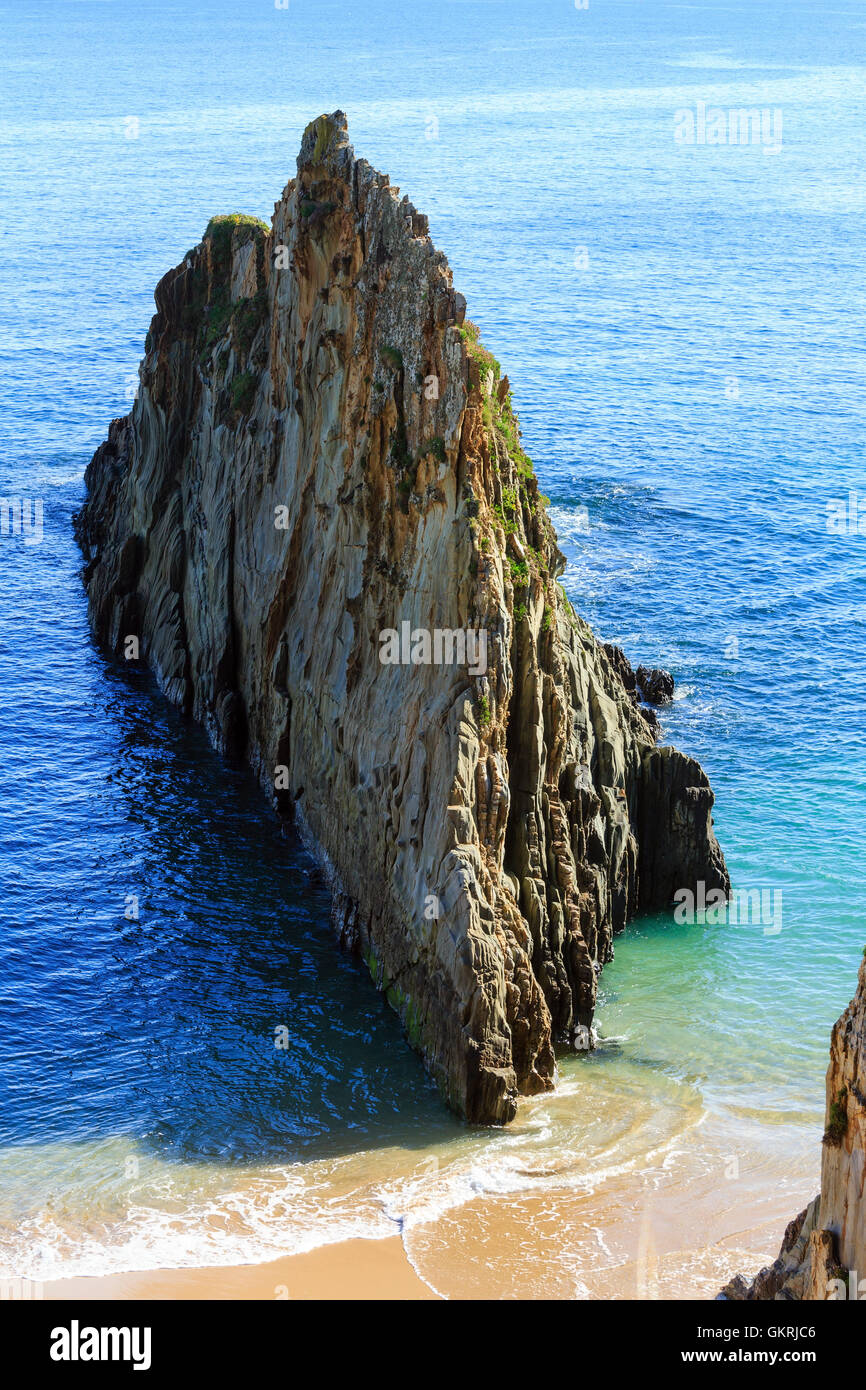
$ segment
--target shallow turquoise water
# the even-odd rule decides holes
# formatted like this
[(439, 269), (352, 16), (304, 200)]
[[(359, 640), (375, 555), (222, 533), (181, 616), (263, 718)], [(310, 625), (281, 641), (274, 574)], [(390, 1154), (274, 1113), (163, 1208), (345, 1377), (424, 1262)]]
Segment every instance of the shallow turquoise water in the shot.
[[(695, 1116), (742, 1141), (769, 1191), (785, 1173), (801, 1196), (814, 1180), (829, 1026), (850, 997), (863, 944), (863, 676), (866, 535), (827, 532), (827, 505), (859, 488), (864, 500), (863, 171), (866, 18), (859, 3), (593, 4), (585, 13), (563, 3), (321, 4), (60, 2), (1, 5), (2, 339), (0, 343), (0, 495), (45, 499), (43, 544), (0, 537), (0, 865), (3, 875), (0, 988), (6, 1045), (0, 1065), (0, 1239), (5, 1267), (33, 1274), (257, 1257), (454, 1208), (479, 1193), (523, 1190), (527, 1165), (568, 1157), (569, 1182), (619, 1163), (654, 1172), (650, 1153), (680, 1140)], [(561, 1095), (530, 1105), (512, 1136), (472, 1135), (453, 1123), (402, 1042), (396, 1021), (330, 940), (326, 898), (298, 847), (280, 839), (256, 786), (226, 768), (145, 680), (115, 669), (90, 647), (70, 525), (88, 457), (129, 401), (157, 280), (199, 237), (212, 213), (238, 209), (266, 216), (290, 174), (306, 120), (338, 105), (347, 110), (353, 144), (430, 215), (431, 232), (512, 383), (525, 435), (570, 563), (564, 582), (578, 609), (636, 660), (669, 665), (679, 684), (664, 736), (702, 759), (717, 792), (716, 825), (736, 885), (782, 892), (782, 931), (642, 920), (627, 931), (603, 977), (602, 1048), (590, 1059), (564, 1059)], [(782, 150), (677, 145), (674, 112), (701, 102), (782, 110)], [(290, 1048), (273, 1048), (276, 1026), (289, 1027)], [(125, 919), (128, 895), (139, 897), (139, 922)]]

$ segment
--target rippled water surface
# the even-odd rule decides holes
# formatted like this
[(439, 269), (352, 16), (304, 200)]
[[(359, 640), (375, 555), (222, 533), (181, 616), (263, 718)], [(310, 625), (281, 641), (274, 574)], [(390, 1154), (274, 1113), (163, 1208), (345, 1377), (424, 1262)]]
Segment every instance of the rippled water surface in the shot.
[[(351, 1234), (401, 1234), (417, 1270), (441, 1292), (589, 1294), (709, 1291), (747, 1255), (770, 1252), (784, 1222), (816, 1187), (828, 1029), (851, 995), (864, 940), (862, 823), (866, 535), (828, 532), (827, 504), (863, 495), (865, 13), (856, 0), (713, 4), (557, 3), (268, 4), (21, 0), (1, 6), (0, 495), (44, 500), (42, 544), (0, 536), (0, 1012), (0, 1260), (3, 1272), (35, 1276), (263, 1259)], [(347, 110), (354, 146), (424, 209), (474, 317), (511, 379), (525, 437), (570, 563), (564, 582), (577, 608), (635, 659), (670, 666), (679, 688), (664, 735), (701, 759), (716, 787), (716, 826), (737, 886), (781, 892), (781, 931), (762, 924), (680, 926), (666, 916), (634, 923), (603, 976), (599, 1051), (562, 1061), (558, 1093), (532, 1100), (503, 1134), (458, 1126), (403, 1043), (398, 1022), (330, 937), (327, 897), (300, 847), (281, 836), (255, 783), (225, 766), (147, 679), (107, 661), (90, 645), (70, 519), (83, 498), (83, 469), (112, 417), (128, 410), (156, 282), (199, 238), (211, 214), (239, 209), (266, 217), (292, 171), (304, 123), (336, 105)], [(782, 111), (782, 150), (679, 145), (673, 113), (699, 103)]]

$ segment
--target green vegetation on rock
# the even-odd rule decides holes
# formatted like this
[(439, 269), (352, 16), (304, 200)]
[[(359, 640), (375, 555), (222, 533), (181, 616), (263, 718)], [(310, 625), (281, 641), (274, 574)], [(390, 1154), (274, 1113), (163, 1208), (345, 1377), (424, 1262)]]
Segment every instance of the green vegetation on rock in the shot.
[(402, 353), (397, 349), (392, 346), (384, 345), (380, 351), (381, 357), (391, 366), (396, 370), (402, 370), (404, 364)]
[(244, 244), (252, 238), (257, 237), (263, 239), (270, 230), (264, 222), (257, 218), (238, 213), (215, 216), (209, 220), (205, 233), (205, 239), (211, 243), (214, 275), (218, 281), (225, 282), (227, 293), (231, 262), (232, 237), (235, 232), (239, 233), (239, 244)]
[(255, 374), (249, 371), (243, 371), (233, 381), (231, 387), (231, 400), (233, 409), (244, 414), (248, 414), (254, 400), (257, 380)]
[(516, 588), (521, 588), (527, 586), (529, 582), (529, 570), (526, 562), (509, 559), (509, 566), (512, 582)]
[(480, 341), (480, 331), (477, 325), (468, 319), (458, 330), (471, 360), (477, 365), (482, 382), (487, 373), (492, 371), (495, 383), (499, 381), (501, 374), (501, 367), (499, 362)]
[(840, 1147), (848, 1127), (847, 1106), (847, 1088), (843, 1087), (838, 1093), (836, 1098), (830, 1105), (828, 1124), (824, 1132), (823, 1143), (830, 1147)]

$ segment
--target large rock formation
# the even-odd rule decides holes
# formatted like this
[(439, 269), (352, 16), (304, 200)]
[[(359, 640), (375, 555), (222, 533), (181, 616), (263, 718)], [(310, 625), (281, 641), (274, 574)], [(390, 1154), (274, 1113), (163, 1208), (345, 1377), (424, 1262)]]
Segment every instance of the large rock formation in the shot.
[(555, 579), (564, 566), (511, 405), (508, 380), (480, 341), (421, 214), (350, 148), (341, 111), (307, 127), (294, 178), (276, 205), (272, 228), (240, 216), (212, 220), (201, 244), (160, 281), (134, 409), (113, 425), (87, 470), (88, 499), (78, 519), (92, 627), (98, 640), (119, 655), (141, 655), (170, 699), (203, 723), (226, 755), (248, 759), (284, 814), (292, 813), (331, 877), (336, 927), (345, 945), (360, 952), (453, 1106), (474, 1121), (505, 1122), (514, 1115), (518, 1096), (553, 1085), (555, 1039), (589, 1045), (598, 968), (612, 956), (612, 936), (635, 912), (666, 906), (679, 886), (729, 887), (711, 821), (712, 791), (699, 765), (670, 748), (657, 748), (651, 727), (612, 659), (573, 610)]
[(866, 1298), (866, 957), (860, 966), (856, 996), (832, 1029), (829, 1067), (826, 1080), (826, 1111), (820, 1194), (787, 1227), (778, 1259), (749, 1282), (738, 1275), (722, 1290), (724, 1298), (755, 1300), (772, 1299), (837, 1300)]

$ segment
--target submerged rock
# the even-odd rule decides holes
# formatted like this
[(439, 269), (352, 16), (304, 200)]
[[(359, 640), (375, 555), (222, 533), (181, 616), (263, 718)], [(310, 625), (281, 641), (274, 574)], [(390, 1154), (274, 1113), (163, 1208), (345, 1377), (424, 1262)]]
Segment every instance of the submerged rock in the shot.
[(121, 656), (136, 648), (170, 699), (203, 724), (221, 751), (250, 762), (281, 813), (292, 815), (327, 873), (339, 939), (363, 958), (453, 1107), (473, 1121), (508, 1122), (520, 1096), (553, 1086), (555, 1040), (590, 1040), (598, 968), (612, 956), (612, 937), (637, 911), (666, 907), (680, 887), (730, 887), (712, 825), (713, 795), (700, 765), (657, 742), (620, 667), (576, 614), (556, 580), (564, 566), (498, 363), (482, 344), (421, 214), (349, 146), (345, 117), (337, 111), (306, 128), (294, 178), (275, 207), (272, 229), (242, 216), (213, 219), (203, 240), (160, 283), (131, 415), (114, 422), (85, 474), (89, 496), (77, 520), (92, 627), (98, 641)]
[(787, 1226), (779, 1256), (773, 1264), (761, 1270), (751, 1283), (737, 1274), (722, 1291), (720, 1298), (740, 1300), (792, 1299), (837, 1301), (866, 1298), (866, 959), (860, 965), (857, 993), (832, 1030), (829, 1066), (826, 1079), (826, 1111), (820, 1194)]

